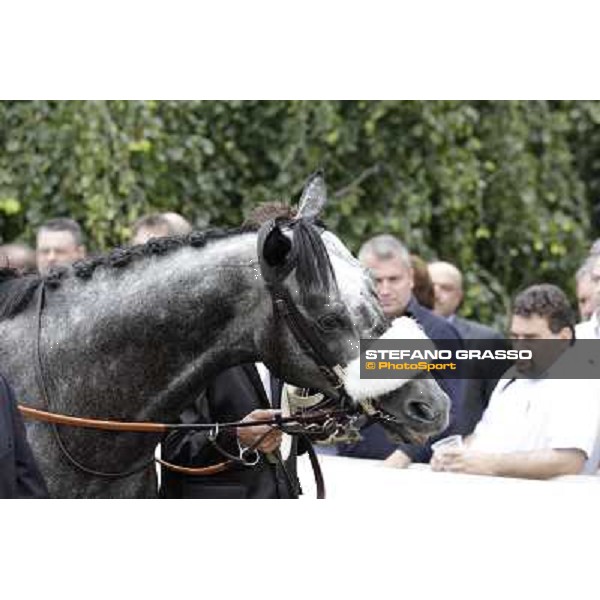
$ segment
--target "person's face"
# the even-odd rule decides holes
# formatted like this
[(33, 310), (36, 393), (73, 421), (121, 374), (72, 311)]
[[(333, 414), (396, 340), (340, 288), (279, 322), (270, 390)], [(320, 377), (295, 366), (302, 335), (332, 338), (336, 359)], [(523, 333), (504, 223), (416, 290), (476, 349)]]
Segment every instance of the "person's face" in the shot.
[(557, 333), (553, 333), (549, 325), (547, 318), (537, 315), (532, 315), (528, 317), (513, 314), (510, 329), (510, 335), (513, 340), (559, 339), (565, 339), (563, 331), (569, 331), (567, 327)]
[(77, 245), (73, 236), (69, 231), (49, 231), (43, 230), (38, 233), (36, 248), (36, 260), (39, 273), (43, 275), (47, 273), (51, 267), (62, 265), (69, 265), (76, 261), (85, 257), (85, 250), (83, 246)]
[(405, 264), (398, 257), (382, 260), (372, 255), (367, 255), (363, 262), (364, 266), (369, 269), (375, 281), (379, 301), (386, 316), (390, 318), (401, 316), (404, 312), (410, 300), (413, 286), (413, 269)]
[(455, 274), (446, 269), (443, 265), (429, 265), (429, 271), (434, 287), (434, 312), (439, 315), (447, 318), (455, 313), (462, 300), (463, 294), (460, 283)]
[(8, 250), (0, 251), (0, 266), (7, 266), (21, 272), (28, 271), (35, 267), (32, 252), (24, 248), (16, 247)]
[(592, 311), (600, 312), (600, 257), (598, 257), (595, 262), (592, 268), (590, 273), (590, 277), (592, 288), (592, 294), (591, 305)]
[(162, 227), (158, 226), (156, 227), (143, 227), (139, 229), (131, 241), (132, 245), (140, 245), (145, 243), (149, 240), (154, 238), (165, 237), (170, 234), (168, 227)]
[(576, 292), (579, 312), (582, 321), (588, 320), (594, 312), (594, 285), (590, 275), (583, 275), (577, 283), (577, 288)]
[[(513, 315), (510, 327), (510, 336), (513, 342), (513, 349), (532, 349), (533, 360), (517, 360), (516, 367), (521, 373), (539, 374), (549, 367), (567, 347), (572, 335), (570, 328), (565, 327), (557, 333), (552, 332), (547, 318), (537, 315), (526, 316)], [(558, 340), (553, 344), (544, 344), (536, 343), (536, 340)], [(558, 343), (562, 340), (564, 344)]]

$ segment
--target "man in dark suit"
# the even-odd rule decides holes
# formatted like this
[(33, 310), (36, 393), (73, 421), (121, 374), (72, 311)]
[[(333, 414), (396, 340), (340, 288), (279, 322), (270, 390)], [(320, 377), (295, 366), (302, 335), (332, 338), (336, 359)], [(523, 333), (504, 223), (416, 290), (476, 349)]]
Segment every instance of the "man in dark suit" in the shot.
[(33, 455), (26, 438), (25, 428), (18, 409), (12, 390), (4, 378), (0, 375), (0, 498), (48, 498), (48, 491), (44, 480), (35, 462)]
[[(375, 280), (378, 297), (384, 312), (391, 319), (404, 315), (413, 317), (421, 326), (428, 337), (433, 340), (445, 340), (444, 348), (459, 349), (463, 347), (461, 337), (454, 327), (418, 303), (412, 293), (414, 283), (413, 270), (409, 253), (405, 246), (396, 238), (390, 235), (380, 235), (369, 240), (359, 250), (359, 259), (371, 272)], [(427, 445), (422, 446), (411, 444), (395, 444), (390, 441), (379, 424), (373, 422), (361, 430), (362, 440), (356, 443), (338, 445), (338, 454), (360, 458), (385, 459), (387, 465), (402, 468), (413, 462), (428, 463), (431, 457), (431, 442), (461, 430), (463, 382), (459, 377), (447, 378), (444, 371), (437, 371), (433, 374), (440, 386), (448, 395), (451, 402), (449, 427), (441, 434), (431, 439)]]
[[(252, 467), (235, 464), (218, 474), (200, 476), (184, 475), (163, 468), (161, 494), (165, 498), (295, 498), (300, 492), (295, 466), (295, 443), (285, 461), (279, 450), (281, 442), (281, 432), (273, 429), (258, 447), (258, 463)], [(245, 364), (225, 370), (210, 383), (199, 397), (194, 406), (184, 412), (181, 417), (183, 422), (227, 422), (245, 420), (264, 420), (272, 418), (280, 407), (282, 384), (271, 376), (263, 365)], [(210, 440), (207, 431), (175, 431), (167, 437), (162, 448), (163, 458), (169, 462), (188, 467), (202, 467), (222, 462), (224, 457)], [(266, 432), (268, 426), (264, 425), (220, 432), (216, 442), (228, 453), (238, 456), (242, 447), (250, 447)]]
[[(436, 261), (429, 264), (429, 271), (434, 287), (435, 300), (434, 305), (434, 312), (452, 324), (460, 333), (464, 341), (466, 349), (508, 349), (508, 343), (499, 332), (492, 328), (477, 322), (460, 317), (456, 313), (464, 297), (462, 272), (454, 265), (444, 261)], [(481, 418), (488, 404), (489, 399), (501, 373), (509, 367), (508, 362), (502, 367), (495, 366), (493, 376), (487, 377), (480, 364), (473, 363), (466, 374), (463, 417), (461, 434), (466, 435), (471, 433)]]
[[(235, 431), (222, 432), (216, 442), (228, 453), (238, 456), (242, 448), (257, 446), (259, 461), (253, 466), (233, 465), (221, 473), (207, 476), (181, 475), (162, 468), (161, 496), (169, 498), (296, 498), (301, 492), (296, 472), (296, 461), (299, 445), (294, 437), (287, 445), (286, 456), (282, 456), (282, 433), (278, 430), (271, 430), (265, 425), (241, 427)], [(210, 381), (193, 406), (181, 415), (183, 423), (270, 420), (281, 408), (282, 383), (271, 375), (262, 363), (238, 365), (228, 369)], [(184, 466), (201, 467), (223, 462), (224, 457), (210, 440), (207, 432), (173, 432), (162, 445), (163, 456), (167, 461)], [(244, 226), (256, 228), (269, 219), (280, 217), (293, 218), (295, 212), (290, 206), (276, 201), (258, 204), (245, 219)]]

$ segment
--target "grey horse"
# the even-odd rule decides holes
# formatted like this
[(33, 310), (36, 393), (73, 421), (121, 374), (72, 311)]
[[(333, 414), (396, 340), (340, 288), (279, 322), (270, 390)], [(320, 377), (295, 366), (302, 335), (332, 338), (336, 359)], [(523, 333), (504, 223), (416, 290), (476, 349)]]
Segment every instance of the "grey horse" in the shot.
[[(78, 416), (131, 421), (175, 422), (183, 408), (192, 403), (203, 383), (229, 366), (261, 360), (279, 377), (298, 386), (317, 388), (335, 397), (338, 391), (282, 321), (275, 316), (273, 299), (264, 279), (276, 271), (284, 272), (282, 283), (302, 314), (318, 330), (321, 342), (343, 368), (357, 359), (360, 338), (379, 337), (389, 326), (379, 308), (370, 278), (335, 236), (314, 224), (325, 201), (325, 185), (319, 173), (307, 182), (296, 222), (276, 222), (261, 239), (256, 231), (194, 232), (187, 236), (152, 240), (142, 246), (119, 250), (54, 272), (45, 279), (4, 273), (0, 291), (0, 367), (16, 390), (20, 404), (46, 409), (46, 396), (53, 412)], [(28, 436), (53, 497), (151, 497), (156, 495), (156, 474), (153, 468), (135, 469), (152, 458), (160, 436), (156, 434), (97, 431), (28, 421)], [(431, 377), (420, 377), (395, 383), (384, 395), (386, 412), (396, 421), (403, 437), (432, 435), (445, 428), (448, 418), (448, 399)], [(93, 471), (118, 474), (131, 471), (130, 476), (93, 475)], [(74, 463), (86, 466), (87, 474)]]

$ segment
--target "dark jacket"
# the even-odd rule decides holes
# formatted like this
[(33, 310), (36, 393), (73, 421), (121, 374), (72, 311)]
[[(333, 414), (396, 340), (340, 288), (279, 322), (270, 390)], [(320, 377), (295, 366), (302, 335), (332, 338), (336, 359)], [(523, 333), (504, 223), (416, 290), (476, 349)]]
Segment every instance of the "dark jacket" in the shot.
[[(285, 469), (280, 462), (272, 462), (262, 453), (258, 464), (253, 467), (235, 465), (218, 474), (203, 476), (182, 475), (162, 468), (161, 496), (168, 498), (281, 498), (298, 497), (299, 486), (295, 470), (295, 443)], [(228, 369), (215, 378), (198, 399), (196, 405), (182, 414), (182, 422), (224, 422), (240, 420), (253, 410), (258, 409), (279, 408), (282, 384), (272, 376), (271, 385), (272, 407), (266, 395), (256, 367), (252, 363)], [(163, 459), (179, 465), (199, 467), (216, 464), (225, 460), (208, 439), (207, 432), (175, 432), (169, 435), (162, 446)], [(218, 441), (226, 451), (238, 456), (238, 448), (234, 429), (219, 434)]]
[(25, 428), (11, 388), (1, 375), (0, 378), (0, 498), (48, 498), (48, 491), (44, 480), (37, 466), (26, 438)]
[(503, 339), (501, 334), (496, 330), (490, 327), (474, 321), (460, 317), (455, 315), (455, 316), (449, 318), (449, 322), (455, 327), (463, 339), (464, 340), (474, 340), (478, 339), (483, 340), (499, 340)]
[[(470, 367), (476, 371), (466, 373), (461, 426), (460, 434), (465, 435), (472, 433), (488, 405), (491, 394), (501, 375), (510, 366), (510, 362), (506, 361), (499, 365), (494, 366), (493, 372), (478, 363), (473, 363)], [(463, 338), (466, 349), (479, 349), (484, 350), (509, 349), (509, 343), (495, 329), (461, 317), (455, 316), (450, 319), (451, 324), (455, 326)]]
[[(435, 371), (433, 375), (442, 389), (447, 393), (451, 401), (450, 414), (450, 424), (445, 431), (431, 439), (427, 445), (423, 446), (405, 443), (395, 444), (389, 440), (383, 428), (378, 423), (373, 423), (361, 430), (362, 440), (356, 443), (338, 445), (338, 454), (351, 457), (375, 459), (385, 459), (397, 449), (401, 450), (410, 457), (413, 462), (428, 463), (431, 457), (431, 444), (441, 438), (461, 431), (464, 427), (462, 423), (462, 401), (464, 386), (464, 380), (455, 377), (447, 378), (444, 371)], [(454, 350), (463, 348), (462, 338), (456, 329), (444, 319), (436, 315), (412, 298), (407, 307), (404, 315), (414, 317), (421, 326), (428, 337), (433, 340), (445, 340), (444, 349), (448, 348)]]

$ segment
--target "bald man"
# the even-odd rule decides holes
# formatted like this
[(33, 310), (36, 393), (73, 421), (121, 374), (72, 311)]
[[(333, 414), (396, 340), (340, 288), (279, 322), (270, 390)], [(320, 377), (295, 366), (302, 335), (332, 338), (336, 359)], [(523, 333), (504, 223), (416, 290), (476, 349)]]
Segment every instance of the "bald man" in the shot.
[(447, 319), (451, 318), (455, 313), (462, 301), (463, 295), (463, 290), (462, 275), (458, 268), (449, 262), (439, 261), (428, 264), (429, 271), (434, 287), (434, 312), (439, 315)]
[(576, 273), (576, 294), (579, 313), (581, 322), (589, 320), (594, 312), (594, 284), (592, 280), (591, 269), (593, 260), (588, 259)]
[(132, 236), (130, 241), (132, 245), (137, 245), (144, 244), (151, 239), (172, 236), (177, 234), (170, 222), (163, 214), (153, 213), (142, 217), (135, 222), (132, 227)]
[(192, 230), (192, 226), (188, 220), (178, 213), (174, 212), (166, 212), (161, 215), (170, 223), (172, 231), (176, 235), (185, 235), (189, 234)]
[(600, 339), (600, 254), (590, 255), (587, 264), (589, 269), (592, 288), (591, 293), (592, 313), (589, 319), (578, 324), (575, 329), (577, 339)]
[(434, 288), (434, 312), (450, 321), (458, 330), (464, 339), (472, 338), (477, 339), (497, 339), (502, 337), (496, 330), (471, 320), (458, 317), (456, 313), (463, 299), (463, 277), (459, 269), (451, 263), (443, 261), (438, 261), (428, 264), (429, 272)]
[[(429, 264), (429, 272), (434, 288), (434, 312), (452, 323), (462, 336), (466, 349), (508, 349), (508, 342), (502, 338), (501, 334), (491, 327), (457, 316), (456, 313), (463, 299), (463, 277), (459, 269), (451, 263), (443, 261), (437, 261)], [(497, 382), (497, 378), (485, 378), (478, 372), (476, 377), (467, 378), (463, 409), (463, 421), (465, 425), (465, 434), (471, 433), (480, 419), (489, 402), (489, 398)]]

